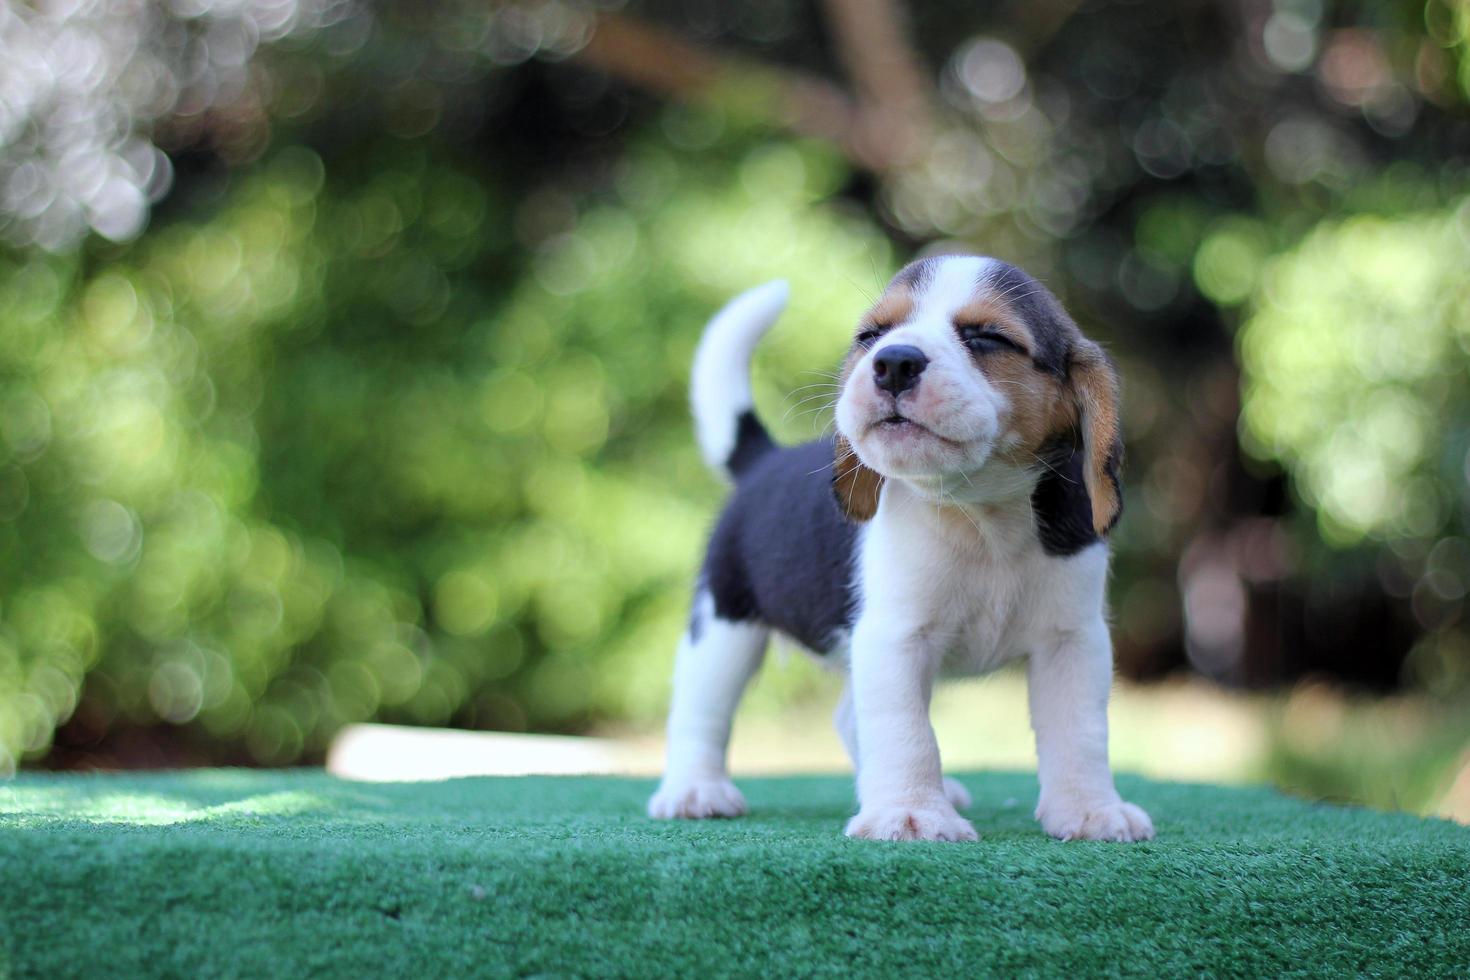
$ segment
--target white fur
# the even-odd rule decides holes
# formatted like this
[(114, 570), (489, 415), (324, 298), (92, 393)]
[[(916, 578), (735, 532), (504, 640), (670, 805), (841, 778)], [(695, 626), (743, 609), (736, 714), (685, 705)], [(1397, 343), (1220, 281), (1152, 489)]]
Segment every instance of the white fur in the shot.
[(1030, 698), (1040, 766), (1041, 795), (1037, 815), (1047, 833), (1067, 839), (1139, 840), (1153, 836), (1147, 815), (1118, 798), (1107, 761), (1106, 707), (1112, 671), (1112, 649), (1103, 612), (1108, 550), (1101, 543), (1065, 558), (1046, 556), (1036, 545), (1027, 498), (980, 507), (964, 506), (966, 524), (956, 528), (954, 506), (943, 511), (903, 481), (889, 481), (861, 548), (862, 603), (849, 655), (857, 738), (859, 814), (848, 823), (849, 836), (880, 838), (953, 840), (974, 839), (956, 810), (953, 789), (942, 780), (938, 748), (927, 712), (935, 679), (984, 673), (1017, 658), (1030, 657)]
[(722, 473), (736, 442), (738, 417), (753, 405), (749, 376), (749, 362), (759, 341), (775, 322), (786, 305), (790, 289), (784, 280), (776, 280), (746, 291), (733, 299), (710, 320), (696, 351), (691, 376), (691, 401), (698, 441), (705, 463)]
[[(834, 716), (834, 725), (856, 771), (860, 769), (857, 738), (857, 723), (851, 686), (847, 685), (844, 689)], [(944, 795), (957, 810), (969, 809), (973, 801), (968, 791), (959, 781), (949, 777), (944, 777), (943, 782)]]
[[(1067, 557), (1048, 556), (1039, 545), (1029, 501), (1036, 476), (990, 458), (1009, 429), (1010, 401), (986, 380), (954, 333), (953, 313), (972, 300), (987, 259), (944, 259), (916, 297), (912, 314), (873, 345), (914, 344), (930, 358), (917, 389), (902, 394), (897, 405), (922, 427), (875, 427), (895, 403), (873, 383), (869, 352), (854, 368), (837, 405), (837, 425), (864, 463), (887, 477), (876, 514), (861, 532), (856, 553), (859, 611), (846, 650), (834, 652), (849, 666), (850, 680), (835, 721), (857, 770), (859, 812), (847, 823), (847, 835), (873, 839), (976, 840), (975, 830), (957, 811), (970, 803), (962, 786), (943, 777), (928, 707), (936, 678), (984, 673), (1014, 659), (1029, 658), (1029, 698), (1039, 760), (1040, 796), (1036, 814), (1046, 832), (1058, 838), (1130, 841), (1154, 836), (1149, 816), (1117, 795), (1108, 761), (1106, 709), (1112, 673), (1112, 648), (1104, 611), (1109, 550), (1102, 542)], [(649, 807), (654, 816), (735, 815), (745, 807), (726, 773), (724, 755), (731, 715), (765, 643), (764, 628), (720, 622), (709, 616), (700, 643), (681, 645), (671, 717), (668, 773)]]
[[(1001, 439), (1010, 410), (1008, 397), (975, 369), (972, 356), (956, 334), (952, 316), (975, 297), (976, 283), (991, 261), (973, 257), (958, 257), (939, 263), (930, 282), (914, 298), (914, 308), (909, 317), (885, 333), (855, 365), (836, 405), (836, 423), (865, 464), (886, 476), (930, 482), (937, 476), (955, 474), (954, 483), (961, 483), (959, 475), (983, 475), (993, 449)], [(871, 383), (873, 355), (895, 344), (916, 346), (929, 360), (918, 386), (899, 395), (896, 408), (923, 427), (875, 430), (874, 426), (894, 411), (894, 399)]]
[(668, 754), (664, 779), (648, 805), (648, 814), (656, 819), (683, 818), (734, 817), (747, 812), (744, 798), (728, 777), (726, 754), (733, 716), (744, 689), (762, 662), (770, 631), (754, 624), (729, 622), (715, 617), (713, 603), (707, 593), (698, 596), (693, 617), (701, 624), (697, 640), (687, 631), (677, 653), (674, 682), (674, 695), (667, 726)]

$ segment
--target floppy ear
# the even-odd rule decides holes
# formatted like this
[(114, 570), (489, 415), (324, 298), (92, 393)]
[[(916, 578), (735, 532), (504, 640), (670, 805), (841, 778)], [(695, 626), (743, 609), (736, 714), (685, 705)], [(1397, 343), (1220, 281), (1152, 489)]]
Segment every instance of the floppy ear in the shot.
[(832, 488), (839, 507), (849, 519), (861, 522), (869, 520), (876, 514), (883, 477), (863, 464), (846, 438), (838, 434), (835, 443)]
[(1074, 394), (1083, 446), (1083, 480), (1090, 500), (1093, 529), (1101, 537), (1111, 530), (1120, 516), (1122, 507), (1119, 479), (1123, 456), (1119, 417), (1119, 382), (1115, 367), (1100, 347), (1091, 341), (1079, 339), (1072, 348), (1068, 373)]

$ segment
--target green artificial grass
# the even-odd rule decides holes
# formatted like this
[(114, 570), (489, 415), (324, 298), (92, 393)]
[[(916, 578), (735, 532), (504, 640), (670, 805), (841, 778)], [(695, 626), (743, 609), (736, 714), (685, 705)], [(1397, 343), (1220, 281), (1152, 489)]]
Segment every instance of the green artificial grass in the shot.
[(969, 814), (983, 836), (978, 845), (847, 841), (840, 832), (851, 807), (850, 782), (838, 777), (742, 780), (754, 814), (738, 821), (654, 823), (641, 815), (650, 782), (609, 778), (466, 779), (434, 784), (347, 784), (314, 771), (197, 771), (125, 776), (23, 776), (0, 787), (0, 976), (602, 976), (1050, 974), (1234, 975), (1365, 974), (1465, 975), (1470, 972), (1470, 830), (1447, 822), (1297, 801), (1264, 789), (1231, 789), (1120, 778), (1123, 793), (1151, 811), (1160, 834), (1155, 842), (1131, 845), (1056, 842), (1043, 836), (1032, 818), (1034, 775), (980, 773), (963, 778), (977, 800)]

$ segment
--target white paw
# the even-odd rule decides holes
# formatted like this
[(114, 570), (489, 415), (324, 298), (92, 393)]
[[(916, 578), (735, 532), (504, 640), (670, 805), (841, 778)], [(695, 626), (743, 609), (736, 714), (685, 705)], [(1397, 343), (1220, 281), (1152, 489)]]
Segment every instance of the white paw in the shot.
[(943, 782), (944, 794), (952, 806), (958, 810), (964, 810), (970, 808), (973, 802), (970, 794), (958, 780), (950, 777), (944, 777)]
[(959, 815), (947, 799), (938, 799), (922, 805), (864, 806), (848, 823), (845, 830), (846, 836), (863, 839), (897, 841), (917, 840), (938, 841), (975, 841), (979, 838), (971, 824)]
[(1133, 842), (1153, 839), (1155, 832), (1151, 820), (1146, 812), (1137, 806), (1116, 798), (1098, 801), (1065, 798), (1057, 800), (1044, 800), (1038, 805), (1036, 816), (1047, 834), (1062, 840), (1088, 840), (1122, 842)]
[(708, 777), (673, 781), (665, 780), (650, 799), (647, 808), (648, 815), (655, 819), (698, 819), (739, 817), (748, 811), (742, 794), (727, 777)]

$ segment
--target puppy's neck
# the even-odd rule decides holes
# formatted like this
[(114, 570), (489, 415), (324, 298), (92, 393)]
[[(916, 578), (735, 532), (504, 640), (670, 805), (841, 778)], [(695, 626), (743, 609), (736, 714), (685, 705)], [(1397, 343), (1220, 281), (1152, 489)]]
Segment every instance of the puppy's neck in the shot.
[(908, 491), (935, 504), (954, 506), (972, 510), (1010, 509), (1012, 505), (1028, 505), (1038, 479), (1036, 472), (993, 458), (975, 471), (937, 476), (905, 477), (892, 481), (905, 485)]
[(915, 518), (941, 526), (945, 533), (978, 539), (993, 546), (1029, 540), (1033, 521), (1031, 499), (1037, 480), (1036, 473), (992, 459), (981, 469), (972, 473), (930, 477), (890, 479), (885, 483), (883, 505), (911, 520)]

